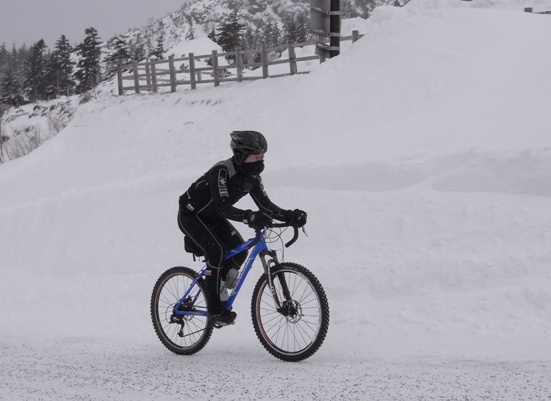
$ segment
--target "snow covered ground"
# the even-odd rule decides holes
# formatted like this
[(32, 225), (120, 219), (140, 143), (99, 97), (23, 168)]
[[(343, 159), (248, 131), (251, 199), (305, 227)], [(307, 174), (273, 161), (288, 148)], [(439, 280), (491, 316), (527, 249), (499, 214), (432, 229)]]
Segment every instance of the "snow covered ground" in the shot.
[[(272, 79), (168, 94), (103, 96), (81, 106), (69, 126), (28, 156), (0, 165), (0, 399), (11, 400), (336, 400), (549, 400), (551, 396), (551, 133), (550, 16), (523, 13), (525, 5), (551, 10), (551, 2), (414, 0), (402, 9), (380, 8), (362, 29), (366, 37), (306, 76)], [(266, 134), (270, 144), (264, 181), (272, 200), (284, 207), (306, 209), (309, 213), (308, 234), (285, 253), (286, 260), (301, 263), (317, 275), (327, 291), (332, 319), (325, 343), (313, 357), (301, 363), (284, 363), (270, 356), (256, 339), (250, 318), (250, 295), (256, 279), (253, 271), (236, 305), (237, 325), (216, 331), (206, 348), (192, 357), (173, 356), (157, 340), (149, 319), (149, 298), (156, 278), (174, 264), (200, 268), (183, 250), (182, 237), (176, 225), (177, 199), (187, 186), (214, 163), (229, 156), (229, 132), (238, 129), (256, 129)]]

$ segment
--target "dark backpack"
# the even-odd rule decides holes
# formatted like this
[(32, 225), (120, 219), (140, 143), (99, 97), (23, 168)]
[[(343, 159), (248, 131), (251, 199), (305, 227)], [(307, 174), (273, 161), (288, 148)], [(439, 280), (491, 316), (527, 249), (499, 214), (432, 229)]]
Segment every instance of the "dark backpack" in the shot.
[(204, 251), (191, 239), (187, 236), (185, 236), (184, 239), (184, 245), (185, 251), (194, 255), (194, 258), (204, 256)]

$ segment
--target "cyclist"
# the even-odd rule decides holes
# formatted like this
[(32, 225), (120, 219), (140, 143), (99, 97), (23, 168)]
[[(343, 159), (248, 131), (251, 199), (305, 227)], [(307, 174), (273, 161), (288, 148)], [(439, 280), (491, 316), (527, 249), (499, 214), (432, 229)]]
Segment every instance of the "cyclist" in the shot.
[[(275, 205), (266, 194), (259, 174), (264, 170), (264, 156), (268, 147), (265, 137), (257, 131), (234, 131), (231, 135), (230, 144), (234, 157), (217, 163), (195, 182), (188, 189), (179, 199), (178, 225), (180, 229), (204, 254), (208, 262), (206, 274), (206, 283), (208, 303), (208, 312), (215, 322), (232, 323), (236, 317), (236, 313), (227, 309), (219, 296), (228, 288), (233, 288), (238, 270), (244, 262), (247, 256), (244, 251), (224, 261), (224, 253), (245, 241), (229, 220), (242, 222), (254, 229), (261, 229), (270, 225), (272, 219), (295, 224), (300, 227), (306, 224), (307, 214), (301, 210), (285, 210)], [(247, 194), (251, 196), (259, 211), (243, 210), (232, 206)], [(225, 284), (223, 288), (221, 281)]]

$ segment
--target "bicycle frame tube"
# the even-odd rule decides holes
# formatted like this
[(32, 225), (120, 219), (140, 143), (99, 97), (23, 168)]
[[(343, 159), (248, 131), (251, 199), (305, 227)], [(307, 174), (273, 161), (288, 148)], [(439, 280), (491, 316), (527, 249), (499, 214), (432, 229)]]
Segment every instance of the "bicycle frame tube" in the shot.
[[(225, 304), (228, 309), (231, 309), (232, 305), (242, 286), (248, 274), (251, 269), (256, 258), (260, 252), (267, 249), (267, 246), (264, 240), (264, 234), (261, 232), (258, 240), (255, 245), (251, 249), (248, 258), (243, 266), (242, 272), (236, 285)], [(226, 253), (225, 258), (226, 259), (230, 258), (236, 254), (245, 250), (257, 239), (255, 238), (249, 240), (237, 247), (230, 251)]]
[[(177, 315), (195, 315), (208, 316), (208, 311), (197, 311), (193, 312), (179, 311), (178, 309), (181, 305), (196, 288), (197, 283), (205, 273), (207, 267), (205, 266), (199, 273), (198, 277), (195, 278), (185, 293), (178, 302), (174, 305), (173, 309), (173, 313)], [(193, 297), (194, 304), (200, 293), (198, 290)]]
[[(251, 247), (251, 250), (247, 259), (243, 266), (243, 269), (238, 281), (230, 296), (225, 304), (229, 310), (232, 306), (234, 301), (247, 276), (253, 265), (256, 258), (261, 251), (268, 249), (264, 239), (264, 233), (260, 232), (258, 237), (252, 238), (246, 241), (235, 248), (229, 251), (224, 255), (224, 259), (229, 259), (237, 254), (245, 251)], [(185, 293), (173, 309), (173, 313), (177, 315), (195, 315), (208, 316), (207, 311), (198, 311), (190, 312), (177, 310), (180, 306), (196, 287), (196, 283), (204, 276), (207, 269), (206, 265), (200, 272), (198, 276), (191, 284)], [(195, 300), (198, 297), (199, 293), (194, 296)]]
[[(247, 250), (247, 249), (251, 247), (251, 243), (252, 244), (256, 241), (256, 237), (250, 239), (239, 245), (235, 248), (230, 250), (225, 253), (224, 258), (226, 260), (236, 255), (237, 254)], [(258, 241), (259, 243), (264, 241), (264, 237), (263, 233), (260, 233), (260, 236)]]

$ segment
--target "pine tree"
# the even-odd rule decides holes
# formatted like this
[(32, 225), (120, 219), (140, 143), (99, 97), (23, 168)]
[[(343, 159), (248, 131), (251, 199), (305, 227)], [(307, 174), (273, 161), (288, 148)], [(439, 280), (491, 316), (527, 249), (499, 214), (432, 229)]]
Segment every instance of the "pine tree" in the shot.
[(164, 40), (164, 36), (162, 32), (161, 35), (158, 39), (157, 42), (157, 46), (154, 51), (150, 53), (150, 58), (153, 57), (157, 59), (158, 60), (162, 60), (164, 57), (164, 46), (163, 44)]
[(151, 52), (149, 56), (150, 58), (154, 57), (158, 60), (162, 60), (164, 57), (165, 50), (164, 49), (164, 23), (160, 19), (158, 24), (159, 26), (157, 31), (159, 34), (157, 41), (157, 47)]
[(299, 13), (297, 17), (297, 42), (295, 43), (300, 43), (308, 41), (309, 33), (310, 35), (310, 30), (309, 26), (310, 22), (309, 16), (307, 12), (303, 12), (305, 13)]
[(210, 40), (216, 43), (216, 34), (214, 24), (211, 28), (211, 29), (207, 36)]
[[(238, 47), (242, 47), (242, 36), (245, 25), (239, 22), (236, 9), (229, 16), (228, 20), (222, 23), (218, 29), (215, 40), (218, 45), (220, 45), (225, 52), (233, 52)], [(227, 58), (229, 62), (235, 61), (235, 56), (229, 56)]]
[(276, 47), (280, 45), (281, 31), (275, 22), (271, 21), (265, 26), (264, 33), (263, 37), (267, 47)]
[(42, 98), (44, 100), (54, 99), (59, 96), (58, 83), (58, 78), (59, 64), (53, 52), (49, 54), (46, 60), (45, 69), (46, 70), (44, 80), (45, 78), (45, 89), (44, 94)]
[(195, 39), (195, 29), (193, 25), (193, 21), (190, 17), (188, 20), (189, 24), (189, 28), (185, 36), (186, 41), (187, 40), (191, 40)]
[(41, 39), (31, 47), (29, 56), (26, 61), (25, 68), (24, 91), (30, 103), (33, 103), (39, 100), (47, 98), (47, 61), (45, 52), (47, 47), (43, 39)]
[(357, 3), (358, 16), (364, 19), (368, 19), (370, 17), (371, 13), (375, 7), (374, 0), (371, 0), (367, 2), (361, 2)]
[(10, 53), (9, 52), (6, 48), (5, 44), (3, 43), (1, 47), (0, 45), (0, 71), (8, 62), (10, 57)]
[(142, 38), (140, 34), (138, 34), (136, 38), (135, 42), (131, 47), (130, 54), (131, 52), (131, 59), (135, 61), (140, 62), (144, 60), (146, 58), (145, 43)]
[(131, 59), (129, 51), (126, 42), (121, 39), (122, 38), (116, 37), (111, 47), (113, 51), (109, 56), (105, 58), (106, 68), (106, 73), (108, 77), (112, 76), (116, 73), (118, 64), (124, 65), (129, 63)]
[(284, 25), (284, 38), (287, 43), (299, 43), (299, 35), (298, 31), (299, 31), (297, 20), (296, 22), (294, 18), (290, 17), (289, 17), (285, 20)]
[(145, 47), (147, 55), (147, 58), (150, 58), (153, 50), (153, 48), (151, 40), (151, 33), (148, 29), (146, 32), (145, 38), (146, 37), (145, 43)]
[(17, 107), (24, 104), (24, 99), (22, 95), (20, 86), (16, 75), (13, 69), (9, 68), (6, 68), (2, 81), (1, 85), (2, 89), (2, 95), (0, 99), (0, 103), (2, 103)]
[(20, 87), (22, 91), (25, 77), (25, 69), (24, 67), (27, 59), (30, 53), (31, 48), (30, 50), (24, 43), (17, 51), (14, 44), (12, 50), (12, 56), (10, 62), (10, 67), (14, 73), (16, 77)]
[(73, 49), (65, 35), (62, 35), (56, 43), (55, 48), (50, 58), (50, 73), (52, 74), (53, 80), (50, 85), (54, 85), (55, 97), (62, 95), (69, 96), (73, 94), (74, 92), (75, 83), (73, 79), (73, 68), (75, 63), (71, 60), (71, 56)]
[(358, 13), (352, 0), (346, 0), (341, 3), (341, 17), (345, 19), (358, 17)]
[[(258, 27), (254, 33), (250, 26), (248, 26), (244, 35), (242, 44), (245, 49), (259, 49), (263, 46), (260, 40), (260, 31)], [(246, 58), (245, 63), (260, 63), (262, 58), (261, 52), (256, 53), (245, 53)]]
[(100, 44), (98, 34), (96, 29), (91, 27), (86, 29), (85, 32), (86, 36), (83, 42), (77, 46), (77, 50), (76, 52), (80, 58), (77, 64), (77, 69), (73, 76), (78, 82), (76, 89), (78, 93), (83, 93), (95, 87), (100, 82)]
[[(3, 45), (0, 48), (0, 84), (2, 81), (4, 76), (4, 72), (8, 63), (9, 57), (9, 53), (6, 49), (5, 44), (1, 44)], [(0, 99), (2, 95), (2, 85), (0, 85)]]

